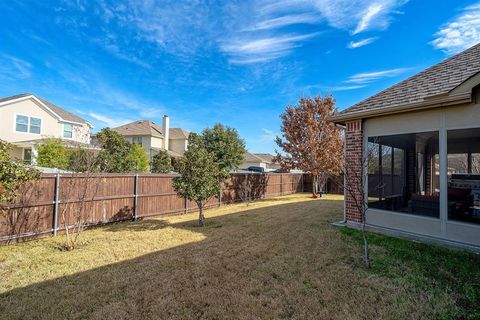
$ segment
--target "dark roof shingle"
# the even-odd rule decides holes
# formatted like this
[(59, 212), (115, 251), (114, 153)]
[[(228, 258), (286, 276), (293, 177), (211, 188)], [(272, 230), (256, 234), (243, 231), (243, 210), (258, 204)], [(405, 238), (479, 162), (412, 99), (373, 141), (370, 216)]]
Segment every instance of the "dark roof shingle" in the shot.
[(365, 111), (369, 111), (378, 108), (383, 108), (396, 106), (400, 106), (423, 101), (425, 98), (442, 94), (446, 94), (473, 76), (480, 72), (480, 43), (427, 69), (364, 100), (340, 112), (339, 115), (343, 115), (356, 112)]

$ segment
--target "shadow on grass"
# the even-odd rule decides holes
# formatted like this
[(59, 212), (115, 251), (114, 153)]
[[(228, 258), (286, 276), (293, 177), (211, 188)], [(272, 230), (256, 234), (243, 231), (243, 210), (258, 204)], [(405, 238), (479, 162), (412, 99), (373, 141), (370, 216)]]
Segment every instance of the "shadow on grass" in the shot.
[[(462, 314), (455, 316), (464, 319), (480, 319), (480, 255), (469, 252), (445, 248), (439, 246), (426, 244), (398, 238), (381, 235), (374, 233), (368, 233), (369, 242), (373, 249), (377, 247), (383, 249), (383, 253), (372, 253), (372, 262), (370, 271), (391, 278), (402, 279), (417, 288), (426, 290), (437, 287), (454, 293), (457, 299), (457, 304), (462, 310)], [(347, 228), (340, 228), (341, 232), (353, 238), (363, 248), (363, 239), (360, 231)]]
[[(112, 223), (99, 227), (103, 230), (113, 232), (134, 231), (138, 232), (155, 230), (159, 230), (172, 225), (166, 221), (160, 216), (151, 216), (149, 217), (141, 217), (136, 221), (126, 220)], [(231, 215), (239, 215), (239, 216), (252, 214), (252, 210), (260, 210), (265, 207), (255, 208), (255, 204), (264, 202), (275, 203), (279, 202), (279, 204), (271, 205), (267, 207), (280, 206), (284, 207), (289, 205), (294, 206), (313, 200), (306, 194), (305, 199), (303, 200), (297, 196), (284, 196), (277, 198), (270, 198), (253, 201), (250, 204), (244, 203), (242, 207), (238, 207), (238, 205), (242, 205), (242, 203), (224, 205), (220, 208), (227, 211), (231, 205), (231, 213), (223, 214), (224, 217)], [(189, 228), (198, 226), (198, 220), (194, 218), (175, 225), (177, 227), (185, 227)], [(210, 220), (208, 213), (210, 209), (205, 212), (206, 218), (206, 226), (208, 227), (214, 220)], [(326, 202), (331, 201), (337, 202), (340, 200), (324, 199), (316, 199), (315, 201), (322, 201)], [(170, 218), (175, 216), (180, 217), (186, 214), (179, 214), (177, 215), (171, 215)], [(188, 214), (198, 214), (198, 211), (188, 212)], [(284, 202), (288, 202), (290, 201), (296, 201), (292, 203), (281, 203)], [(211, 209), (218, 209), (217, 206)]]
[[(312, 247), (323, 242), (308, 238), (302, 240), (310, 227), (302, 217), (316, 221), (323, 213), (313, 214), (327, 204), (327, 200), (323, 202), (309, 201), (247, 209), (240, 213), (207, 218), (207, 226), (202, 228), (194, 226), (196, 220), (173, 224), (157, 219), (148, 219), (131, 223), (127, 222), (117, 223), (102, 227), (107, 231), (135, 231), (160, 230), (167, 226), (199, 233), (205, 236), (202, 240), (151, 253), (135, 258), (11, 290), (0, 295), (0, 316), (6, 319), (91, 319), (200, 318), (244, 318), (247, 313), (250, 318), (262, 318), (266, 315), (273, 318), (284, 318), (295, 313), (305, 314), (305, 306), (288, 303), (297, 299), (314, 299), (308, 302), (313, 305), (317, 302), (308, 291), (303, 298), (297, 295), (302, 291), (283, 292), (293, 284), (304, 286), (301, 277), (288, 279), (290, 272), (296, 275), (301, 274), (298, 266), (292, 263), (290, 253), (297, 252), (297, 259), (307, 259), (313, 252), (305, 250), (304, 245), (308, 243)], [(327, 220), (336, 220), (340, 211), (334, 213), (330, 212), (320, 219), (328, 226)], [(330, 204), (335, 203), (340, 210), (342, 201), (329, 200)], [(126, 250), (136, 250), (133, 244)], [(298, 230), (295, 234), (289, 230)], [(50, 266), (55, 269), (55, 262)], [(24, 270), (20, 272), (36, 272)]]

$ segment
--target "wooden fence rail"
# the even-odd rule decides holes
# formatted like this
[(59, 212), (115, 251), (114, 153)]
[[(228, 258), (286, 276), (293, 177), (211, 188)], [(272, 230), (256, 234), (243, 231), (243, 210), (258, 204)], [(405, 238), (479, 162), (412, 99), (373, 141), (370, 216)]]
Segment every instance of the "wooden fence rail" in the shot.
[[(41, 179), (30, 184), (22, 190), (21, 195), (17, 201), (9, 205), (9, 209), (0, 214), (0, 243), (24, 240), (56, 233), (64, 229), (64, 225), (72, 225), (75, 210), (78, 210), (80, 205), (88, 206), (88, 216), (85, 221), (90, 225), (94, 225), (152, 216), (186, 213), (198, 210), (195, 202), (189, 201), (177, 195), (173, 188), (173, 179), (176, 175), (160, 174), (105, 174), (89, 177), (89, 187), (85, 187), (87, 177), (82, 176), (60, 175), (45, 174)], [(269, 196), (289, 194), (311, 190), (311, 179), (308, 175), (284, 173), (254, 174), (234, 173), (222, 186), (220, 194), (207, 202), (206, 207), (209, 208), (246, 200), (245, 191), (245, 179), (249, 179), (249, 189), (252, 201)], [(85, 198), (87, 194), (86, 201), (80, 201)]]

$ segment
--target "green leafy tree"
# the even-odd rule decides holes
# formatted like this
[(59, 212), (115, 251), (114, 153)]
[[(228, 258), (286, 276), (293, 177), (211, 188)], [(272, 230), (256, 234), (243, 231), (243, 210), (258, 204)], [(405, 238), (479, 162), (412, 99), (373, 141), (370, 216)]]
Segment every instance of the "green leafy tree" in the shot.
[(102, 149), (98, 156), (100, 170), (104, 172), (119, 173), (131, 172), (135, 171), (136, 165), (135, 160), (131, 157), (133, 145), (129, 142), (120, 134), (108, 128), (104, 128), (96, 135), (96, 139), (99, 145)]
[(161, 150), (156, 154), (154, 155), (150, 164), (152, 173), (169, 173), (174, 170), (172, 163), (172, 161), (167, 151), (165, 150)]
[(219, 168), (219, 174), (217, 178), (220, 183), (230, 176), (230, 171), (238, 168), (244, 160), (242, 155), (246, 152), (245, 143), (240, 137), (236, 129), (217, 123), (211, 128), (207, 128), (203, 130), (202, 137), (205, 147), (209, 153), (213, 154), (215, 162)]
[(181, 176), (174, 178), (173, 185), (178, 194), (191, 201), (195, 201), (199, 209), (199, 225), (203, 227), (205, 218), (203, 212), (205, 203), (212, 197), (219, 194), (220, 190), (220, 186), (217, 179), (220, 173), (219, 166), (216, 164), (214, 155), (207, 150), (203, 141), (202, 137), (192, 133), (189, 137), (189, 147), (184, 156), (178, 163), (178, 170)]
[(57, 138), (46, 138), (42, 144), (38, 145), (37, 150), (37, 154), (36, 159), (37, 165), (41, 167), (54, 168), (67, 169), (69, 162), (69, 153), (62, 140)]
[(19, 189), (25, 185), (29, 181), (40, 179), (40, 172), (37, 170), (11, 158), (9, 152), (12, 147), (12, 145), (0, 139), (0, 203), (4, 202), (6, 203), (14, 201), (19, 196)]
[(132, 162), (133, 160), (134, 166), (134, 171), (139, 172), (144, 172), (148, 171), (149, 161), (148, 156), (145, 150), (142, 146), (141, 146), (137, 144), (132, 146), (134, 147), (131, 149), (129, 157)]

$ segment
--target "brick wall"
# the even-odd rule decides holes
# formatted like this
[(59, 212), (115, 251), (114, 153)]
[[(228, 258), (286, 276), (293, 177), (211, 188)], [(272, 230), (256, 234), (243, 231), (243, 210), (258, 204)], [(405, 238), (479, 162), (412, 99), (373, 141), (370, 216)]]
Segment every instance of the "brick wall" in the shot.
[(361, 185), (362, 187), (362, 164), (363, 142), (363, 125), (362, 120), (357, 120), (346, 123), (346, 151), (345, 155), (346, 173), (346, 184), (348, 191), (345, 192), (345, 209), (346, 219), (349, 221), (362, 222), (362, 216), (354, 199), (357, 199), (357, 203), (363, 203), (362, 199)]

